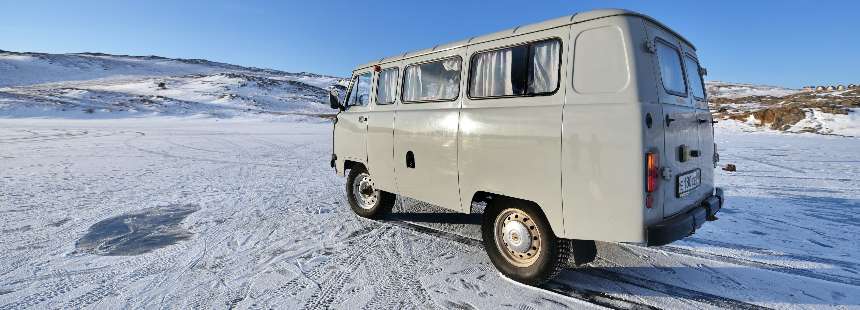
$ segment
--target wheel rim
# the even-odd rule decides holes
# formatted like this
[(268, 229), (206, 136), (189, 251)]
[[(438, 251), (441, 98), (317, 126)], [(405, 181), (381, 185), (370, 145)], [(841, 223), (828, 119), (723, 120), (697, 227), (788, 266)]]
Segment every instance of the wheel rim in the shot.
[(494, 233), (496, 244), (502, 255), (508, 262), (517, 267), (527, 267), (532, 265), (539, 257), (542, 244), (542, 235), (537, 225), (531, 216), (521, 210), (515, 209), (505, 209), (496, 217), (494, 227)]
[(368, 210), (374, 208), (379, 200), (379, 191), (375, 189), (373, 179), (366, 173), (362, 173), (357, 176), (353, 183), (353, 193), (358, 206), (363, 209)]

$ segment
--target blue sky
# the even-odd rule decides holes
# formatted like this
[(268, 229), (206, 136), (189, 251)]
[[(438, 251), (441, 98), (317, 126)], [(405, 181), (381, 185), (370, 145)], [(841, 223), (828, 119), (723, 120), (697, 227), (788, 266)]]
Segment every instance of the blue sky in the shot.
[(3, 1), (0, 5), (0, 49), (57, 53), (87, 51), (126, 54), (208, 59), (243, 65), (346, 76), (355, 65), (382, 57), (418, 49), (595, 8), (614, 7), (636, 10), (655, 17), (690, 39), (697, 47), (704, 66), (709, 69), (708, 79), (799, 87), (808, 84), (860, 82), (860, 18), (856, 15), (860, 7), (860, 1), (559, 1), (300, 1), (116, 1)]

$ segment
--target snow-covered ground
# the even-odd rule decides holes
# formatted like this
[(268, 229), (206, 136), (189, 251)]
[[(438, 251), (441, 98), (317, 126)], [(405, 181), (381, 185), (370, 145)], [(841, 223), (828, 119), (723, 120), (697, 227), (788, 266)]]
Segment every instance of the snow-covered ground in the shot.
[(738, 172), (719, 171), (717, 182), (726, 189), (729, 199), (717, 222), (711, 222), (686, 240), (659, 248), (607, 243), (599, 244), (599, 259), (588, 267), (564, 272), (560, 279), (542, 288), (526, 287), (500, 277), (480, 245), (476, 215), (451, 214), (409, 199), (401, 199), (394, 213), (385, 221), (370, 221), (351, 214), (344, 197), (344, 181), (328, 166), (331, 144), (331, 123), (315, 118), (287, 115), (265, 119), (161, 117), (113, 119), (1, 119), (0, 127), (0, 309), (36, 308), (140, 308), (345, 308), (542, 309), (565, 308), (860, 308), (860, 217), (860, 139), (804, 134), (749, 133), (721, 126), (716, 133), (723, 164), (736, 163)]

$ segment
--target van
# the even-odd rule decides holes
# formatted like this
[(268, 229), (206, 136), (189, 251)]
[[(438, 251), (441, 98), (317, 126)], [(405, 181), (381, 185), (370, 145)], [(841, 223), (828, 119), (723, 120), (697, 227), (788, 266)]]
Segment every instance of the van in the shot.
[(538, 285), (552, 278), (571, 261), (577, 265), (589, 263), (596, 257), (595, 241), (638, 243), (657, 247), (691, 235), (705, 222), (714, 220), (724, 201), (722, 190), (713, 186), (718, 156), (700, 65), (693, 44), (655, 19), (631, 11), (611, 9), (581, 13), (379, 60), (356, 67), (343, 100), (332, 90), (331, 107), (340, 109), (335, 121), (331, 164), (338, 174), (346, 177), (346, 193), (351, 209), (362, 217), (377, 218), (390, 211), (398, 194), (458, 212), (477, 212), (482, 208), (482, 239), (490, 260), (505, 276), (527, 284)]

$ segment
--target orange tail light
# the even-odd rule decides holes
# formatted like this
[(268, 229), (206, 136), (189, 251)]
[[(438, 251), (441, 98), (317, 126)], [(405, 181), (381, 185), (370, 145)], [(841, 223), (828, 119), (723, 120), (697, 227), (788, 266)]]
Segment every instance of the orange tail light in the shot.
[(656, 191), (658, 185), (659, 177), (659, 157), (656, 153), (650, 152), (647, 155), (647, 192), (651, 193), (652, 192)]

